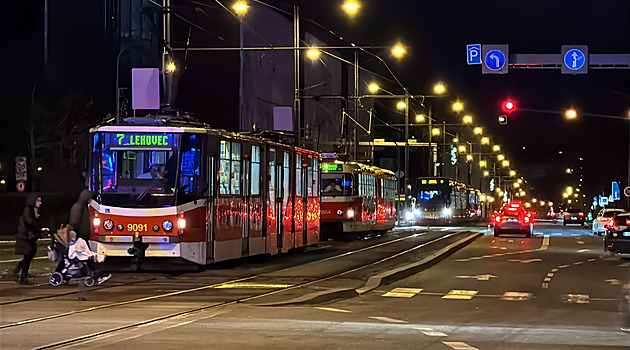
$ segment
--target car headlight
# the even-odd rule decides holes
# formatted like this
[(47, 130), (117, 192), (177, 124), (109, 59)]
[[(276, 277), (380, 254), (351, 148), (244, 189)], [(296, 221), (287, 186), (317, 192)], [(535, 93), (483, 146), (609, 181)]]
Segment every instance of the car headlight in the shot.
[(94, 227), (98, 227), (99, 226), (101, 221), (100, 222), (100, 218), (96, 217), (93, 220), (93, 225)]
[(347, 214), (348, 218), (353, 218), (355, 214), (354, 210), (350, 208), (349, 210), (348, 208)]
[(171, 231), (173, 227), (173, 225), (172, 221), (168, 220), (165, 220), (162, 224), (162, 228), (167, 232)]
[(452, 212), (451, 211), (449, 208), (444, 208), (442, 211), (442, 215), (445, 216), (450, 216)]
[[(106, 219), (103, 223), (103, 227), (105, 230), (110, 231), (114, 228), (114, 222), (110, 219)], [(95, 218), (95, 220), (97, 219), (99, 218)]]

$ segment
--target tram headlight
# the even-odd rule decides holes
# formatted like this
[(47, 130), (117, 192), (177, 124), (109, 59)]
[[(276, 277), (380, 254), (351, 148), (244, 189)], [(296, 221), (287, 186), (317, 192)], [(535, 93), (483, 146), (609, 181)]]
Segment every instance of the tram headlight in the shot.
[(355, 214), (354, 210), (351, 207), (349, 210), (348, 208), (347, 214), (348, 218), (353, 218)]
[(172, 221), (168, 220), (165, 220), (162, 224), (162, 229), (163, 227), (164, 231), (169, 232), (173, 229), (173, 225)]
[(408, 221), (412, 221), (414, 220), (414, 216), (413, 212), (409, 211), (406, 211), (405, 214), (405, 219)]
[(179, 218), (178, 221), (178, 226), (180, 230), (181, 230), (185, 229), (186, 225), (186, 220), (183, 218)]
[(100, 218), (96, 217), (93, 220), (93, 225), (94, 227), (98, 227), (99, 226), (101, 221), (100, 222)]
[(114, 228), (114, 222), (110, 219), (106, 219), (103, 223), (103, 227), (105, 230), (110, 231)]
[(445, 216), (450, 216), (452, 213), (450, 209), (448, 208), (444, 208), (442, 211), (442, 215)]

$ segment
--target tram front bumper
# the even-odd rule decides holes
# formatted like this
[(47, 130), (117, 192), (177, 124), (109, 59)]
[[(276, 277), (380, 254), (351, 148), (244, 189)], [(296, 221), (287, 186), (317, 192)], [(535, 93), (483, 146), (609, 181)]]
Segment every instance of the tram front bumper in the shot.
[[(118, 242), (110, 243), (90, 241), (90, 248), (94, 251), (100, 254), (104, 254), (106, 256), (129, 257), (134, 255), (129, 253), (131, 252), (136, 248), (133, 242)], [(148, 243), (145, 251), (144, 249), (144, 257), (181, 257), (180, 248), (180, 243)]]

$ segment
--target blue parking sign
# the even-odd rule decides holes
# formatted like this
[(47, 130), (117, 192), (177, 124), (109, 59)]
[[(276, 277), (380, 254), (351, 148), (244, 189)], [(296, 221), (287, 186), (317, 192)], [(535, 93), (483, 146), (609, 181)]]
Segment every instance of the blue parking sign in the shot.
[(482, 64), (481, 51), (481, 44), (470, 44), (472, 45), (467, 45), (467, 64), (470, 65), (478, 65)]

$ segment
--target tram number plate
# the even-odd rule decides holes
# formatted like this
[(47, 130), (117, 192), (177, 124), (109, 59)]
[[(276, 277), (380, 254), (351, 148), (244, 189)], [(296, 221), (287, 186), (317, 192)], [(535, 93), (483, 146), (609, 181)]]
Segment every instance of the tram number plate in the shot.
[(138, 232), (147, 231), (147, 224), (128, 224), (127, 227), (128, 231), (133, 232)]

